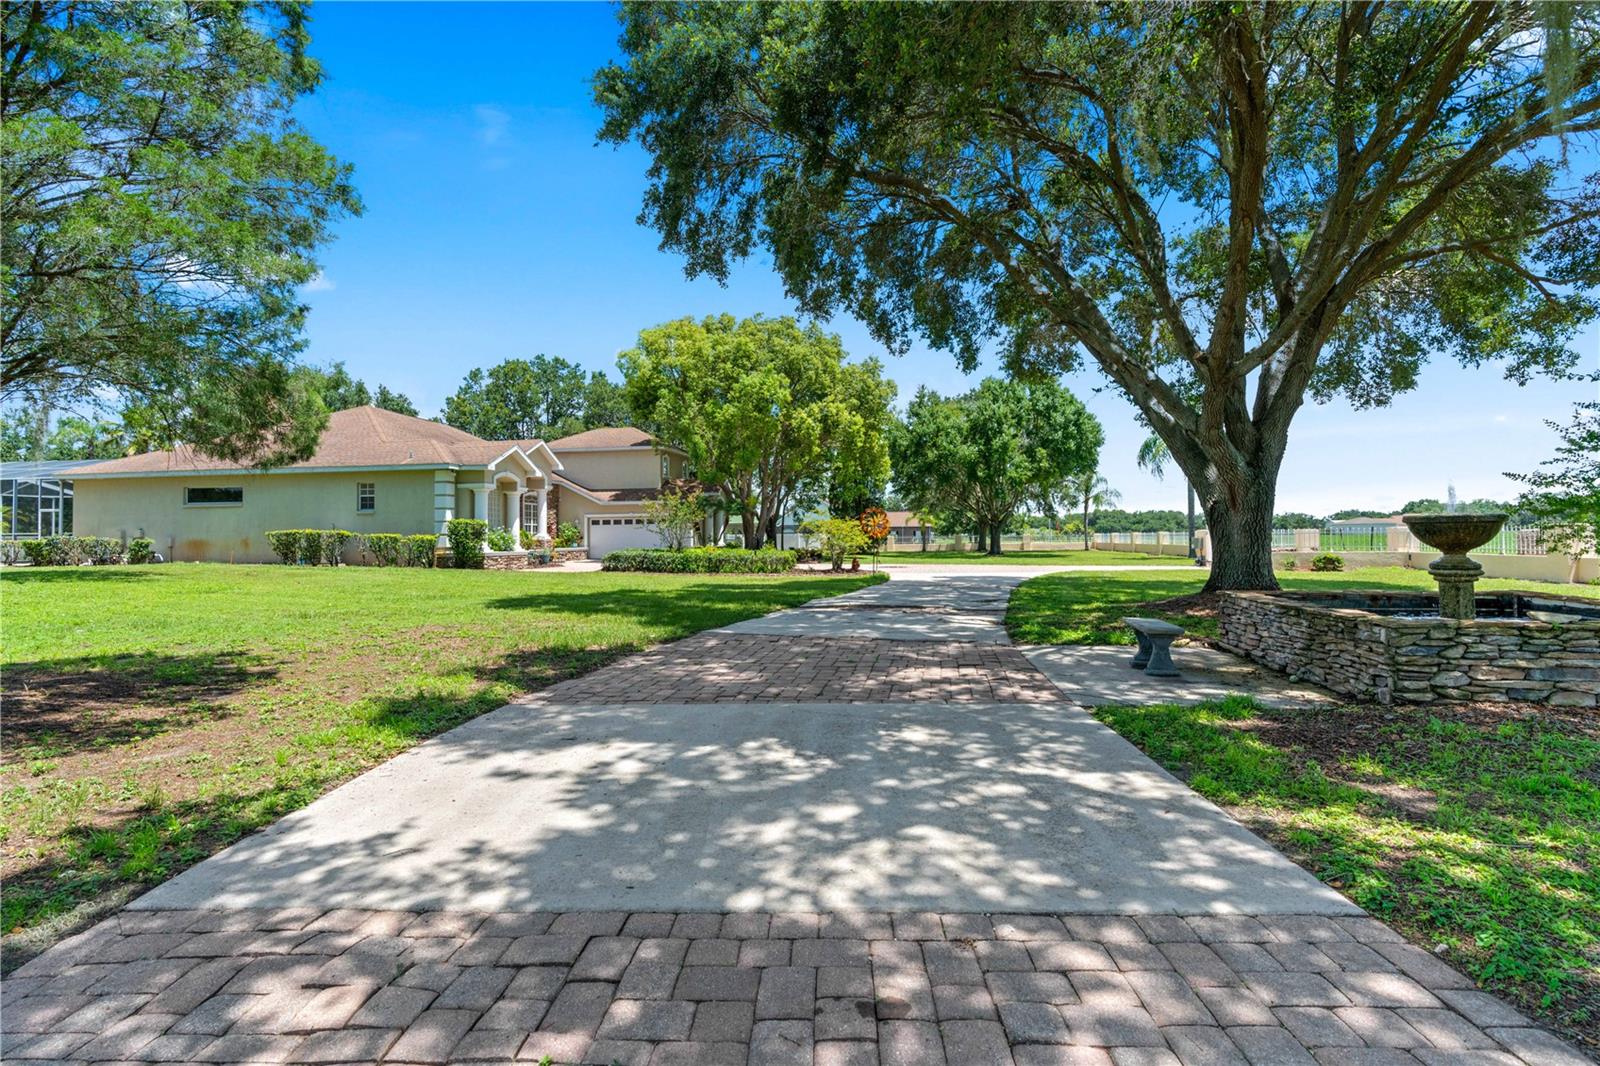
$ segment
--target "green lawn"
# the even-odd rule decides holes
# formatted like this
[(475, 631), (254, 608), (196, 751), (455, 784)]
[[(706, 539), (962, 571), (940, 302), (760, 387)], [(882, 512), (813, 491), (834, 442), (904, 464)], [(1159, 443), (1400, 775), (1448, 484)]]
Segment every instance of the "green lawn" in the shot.
[[(1140, 604), (1198, 593), (1206, 578), (1205, 571), (1193, 572), (1066, 573), (1040, 576), (1023, 583), (1012, 596), (1005, 622), (1014, 641), (1025, 644), (1132, 644), (1133, 636), (1119, 620)], [(1277, 575), (1282, 586), (1290, 589), (1345, 588), (1414, 589), (1433, 591), (1437, 587), (1427, 572), (1390, 566), (1327, 574), (1302, 573)], [(1484, 579), (1476, 587), (1485, 591), (1516, 589), (1600, 598), (1600, 586), (1550, 583), (1501, 579)], [(1214, 617), (1177, 610), (1158, 610), (1153, 613), (1182, 625), (1198, 636), (1215, 636), (1216, 628)]]
[(1350, 708), (1301, 712), (1263, 709), (1240, 697), (1189, 708), (1171, 706), (1099, 708), (1096, 715), (1196, 789), (1272, 840), (1306, 868), (1429, 950), (1444, 944), (1445, 960), (1593, 1048), (1600, 1042), (1600, 722), (1590, 715), (1455, 708)]
[[(1443, 943), (1448, 961), (1591, 1047), (1600, 1044), (1600, 725), (1593, 712), (1435, 704), (1431, 708), (1349, 707), (1310, 711), (1268, 710), (1236, 697), (1188, 709), (1171, 705), (1099, 708), (1093, 713), (1204, 795), (1225, 807), (1319, 876), (1429, 950)], [(1140, 605), (1199, 592), (1204, 573), (1079, 573), (1045, 575), (1023, 583), (1012, 597), (1006, 625), (1018, 643), (1119, 644), (1133, 641), (1118, 619), (1132, 612), (1160, 614), (1201, 635), (1215, 635), (1215, 621), (1201, 604), (1180, 602), (1155, 612)], [(1426, 571), (1375, 567), (1341, 574), (1280, 574), (1286, 587), (1433, 588)], [(1479, 589), (1523, 589), (1600, 597), (1600, 587), (1484, 579)]]
[(573, 574), (175, 564), (164, 566), (6, 570), (0, 577), (6, 625), (3, 653), (6, 743), (0, 758), (0, 837), (4, 851), (3, 929), (8, 933), (40, 925), (79, 906), (112, 903), (137, 886), (158, 882), (424, 738), (504, 703), (510, 697), (586, 671), (632, 650), (883, 580), (872, 575), (755, 577), (584, 573)]
[(880, 553), (879, 563), (1014, 565), (1056, 566), (1060, 565), (1125, 566), (1143, 566), (1156, 565), (1180, 567), (1190, 565), (1190, 561), (1184, 557), (1155, 555), (1146, 553), (1099, 550), (1007, 550), (997, 557), (980, 552), (937, 550), (924, 552), (912, 549)]

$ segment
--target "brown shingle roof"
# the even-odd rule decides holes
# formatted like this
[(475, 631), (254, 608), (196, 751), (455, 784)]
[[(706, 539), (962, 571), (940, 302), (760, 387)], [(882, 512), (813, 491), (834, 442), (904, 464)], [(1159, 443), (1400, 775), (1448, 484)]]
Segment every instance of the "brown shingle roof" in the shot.
[(649, 448), (655, 446), (655, 438), (645, 431), (631, 427), (603, 427), (588, 430), (549, 442), (549, 446), (554, 450), (564, 449), (569, 451), (591, 449), (632, 448)]
[[(449, 425), (364, 405), (332, 413), (315, 452), (307, 459), (284, 468), (360, 468), (451, 465), (472, 466), (489, 464), (516, 445), (526, 450), (539, 445), (537, 441), (509, 442), (487, 441)], [(132, 475), (190, 471), (253, 470), (249, 464), (217, 459), (200, 454), (191, 447), (182, 444), (175, 450), (146, 453), (77, 467), (72, 473), (83, 475)]]

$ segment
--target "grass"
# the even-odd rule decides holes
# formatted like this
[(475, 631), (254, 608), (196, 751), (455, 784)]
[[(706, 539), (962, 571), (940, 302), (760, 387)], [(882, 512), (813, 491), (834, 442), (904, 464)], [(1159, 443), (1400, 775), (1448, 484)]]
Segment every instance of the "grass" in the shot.
[(1562, 715), (1557, 708), (1520, 713), (1478, 708), (1351, 708), (1298, 712), (1265, 709), (1240, 696), (1195, 706), (1107, 707), (1093, 713), (1200, 792), (1269, 838), (1315, 874), (1425, 947), (1444, 945), (1446, 960), (1592, 1048), (1600, 1043), (1600, 748), (1600, 723), (1591, 715)]
[(725, 575), (567, 574), (177, 564), (157, 567), (21, 569), (0, 573), (4, 612), (5, 747), (0, 756), (0, 843), (3, 853), (0, 929), (12, 934), (94, 909), (175, 873), (421, 740), (502, 704), (510, 697), (587, 671), (632, 650), (883, 580), (872, 575), (751, 577)]
[[(1205, 583), (1205, 571), (1193, 572), (1065, 573), (1039, 576), (1021, 584), (1011, 598), (1005, 623), (1014, 641), (1025, 644), (1132, 644), (1133, 636), (1119, 620), (1140, 604), (1196, 594)], [(1340, 573), (1279, 573), (1280, 584), (1289, 589), (1342, 588), (1412, 589), (1434, 591), (1436, 586), (1427, 571), (1383, 566)], [(1600, 598), (1600, 585), (1565, 585), (1509, 579), (1484, 579), (1476, 584), (1481, 591), (1525, 590)], [(1215, 618), (1201, 614), (1191, 614), (1179, 609), (1153, 612), (1201, 636), (1216, 636)]]
[(1181, 567), (1191, 564), (1185, 557), (1093, 549), (1008, 550), (997, 556), (974, 551), (931, 550), (924, 552), (912, 548), (885, 552), (879, 555), (880, 563), (1007, 565), (1020, 566), (1144, 566), (1157, 565)]

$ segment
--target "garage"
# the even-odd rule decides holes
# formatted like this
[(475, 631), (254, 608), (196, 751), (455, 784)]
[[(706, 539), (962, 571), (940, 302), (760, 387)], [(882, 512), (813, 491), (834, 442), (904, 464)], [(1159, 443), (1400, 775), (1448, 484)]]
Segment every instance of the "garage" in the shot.
[(661, 546), (659, 536), (645, 524), (645, 520), (638, 516), (620, 516), (616, 517), (593, 517), (589, 518), (588, 539), (589, 558), (600, 559), (612, 551), (629, 548), (655, 548)]

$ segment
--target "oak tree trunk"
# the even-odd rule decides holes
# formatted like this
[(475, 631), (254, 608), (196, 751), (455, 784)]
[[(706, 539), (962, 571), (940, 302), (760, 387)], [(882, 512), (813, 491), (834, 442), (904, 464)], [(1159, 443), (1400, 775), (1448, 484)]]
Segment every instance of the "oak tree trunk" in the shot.
[(1203, 503), (1211, 544), (1210, 575), (1203, 591), (1240, 590), (1274, 590), (1279, 587), (1272, 566), (1272, 527), (1275, 497), (1275, 476), (1254, 479), (1230, 500), (1225, 492)]
[(998, 523), (990, 526), (989, 531), (989, 542), (987, 554), (995, 556), (1002, 554), (1001, 539), (1001, 528)]

